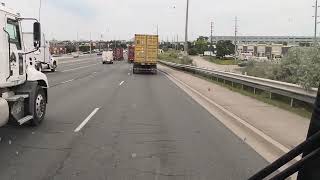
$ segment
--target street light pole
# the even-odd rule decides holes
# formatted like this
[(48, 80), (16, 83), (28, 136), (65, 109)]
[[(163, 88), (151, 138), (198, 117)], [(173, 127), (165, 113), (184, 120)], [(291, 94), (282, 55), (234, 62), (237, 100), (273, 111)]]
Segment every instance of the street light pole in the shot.
[(237, 50), (237, 39), (238, 25), (238, 20), (236, 15), (235, 20), (235, 29), (234, 44), (234, 49), (235, 47), (234, 54), (234, 59), (236, 62), (237, 58), (237, 53), (238, 55)]
[(185, 42), (184, 47), (185, 55), (188, 56), (188, 20), (189, 16), (188, 18), (189, 12), (189, 0), (187, 0), (186, 13), (186, 17), (185, 32)]
[(318, 0), (316, 0), (314, 8), (315, 8), (315, 13), (314, 18), (315, 22), (314, 23), (314, 46), (318, 45), (317, 44), (317, 28), (318, 20), (317, 22), (318, 15), (318, 11), (317, 13), (318, 7)]
[(40, 0), (39, 9), (39, 21), (40, 23), (41, 13), (42, 0)]
[(91, 35), (91, 31), (90, 34), (90, 57), (92, 53), (92, 44)]
[(157, 33), (156, 31), (157, 35), (158, 37), (159, 35), (159, 27), (157, 23)]

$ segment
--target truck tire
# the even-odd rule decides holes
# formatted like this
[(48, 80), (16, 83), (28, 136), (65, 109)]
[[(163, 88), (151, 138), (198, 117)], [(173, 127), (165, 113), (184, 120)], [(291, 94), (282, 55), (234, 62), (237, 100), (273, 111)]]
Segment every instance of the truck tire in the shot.
[(138, 73), (136, 68), (133, 68), (133, 74), (137, 74)]
[(53, 62), (53, 66), (51, 70), (51, 72), (55, 72), (57, 67), (57, 63), (55, 62)]
[(42, 64), (41, 63), (37, 63), (35, 66), (36, 70), (39, 70), (37, 71), (42, 72)]
[(29, 99), (33, 101), (34, 101), (34, 106), (32, 114), (33, 115), (33, 119), (31, 121), (31, 125), (36, 126), (38, 126), (43, 120), (45, 116), (46, 112), (46, 104), (47, 98), (44, 91), (42, 87), (38, 86), (36, 89), (35, 99)]

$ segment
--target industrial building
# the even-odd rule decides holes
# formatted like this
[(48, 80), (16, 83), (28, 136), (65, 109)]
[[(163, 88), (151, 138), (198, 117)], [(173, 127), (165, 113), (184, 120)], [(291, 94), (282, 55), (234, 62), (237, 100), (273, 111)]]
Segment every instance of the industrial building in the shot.
[[(309, 36), (238, 36), (237, 39), (238, 43), (249, 44), (282, 44), (291, 45), (310, 46), (313, 42), (314, 41), (313, 37)], [(221, 40), (229, 40), (233, 42), (234, 42), (235, 37), (233, 36), (213, 36), (213, 43), (216, 43)], [(318, 38), (318, 42), (320, 39), (320, 38)]]

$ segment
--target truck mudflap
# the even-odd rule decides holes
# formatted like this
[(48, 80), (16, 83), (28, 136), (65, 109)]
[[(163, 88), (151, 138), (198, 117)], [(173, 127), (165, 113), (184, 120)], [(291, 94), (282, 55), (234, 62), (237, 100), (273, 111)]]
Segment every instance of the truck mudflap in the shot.
[(6, 125), (9, 119), (9, 109), (8, 102), (4, 99), (0, 97), (0, 127), (5, 125), (5, 123)]

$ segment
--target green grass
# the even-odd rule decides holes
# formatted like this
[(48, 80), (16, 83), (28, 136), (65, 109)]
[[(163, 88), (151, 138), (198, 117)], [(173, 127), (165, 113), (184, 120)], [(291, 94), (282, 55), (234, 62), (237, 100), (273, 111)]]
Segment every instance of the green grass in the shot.
[(238, 61), (236, 61), (233, 59), (218, 59), (214, 57), (204, 57), (204, 59), (210, 62), (221, 65), (237, 65), (238, 63)]
[(256, 94), (253, 93), (253, 88), (247, 87), (243, 88), (242, 90), (241, 85), (233, 83), (235, 84), (232, 88), (231, 82), (226, 82), (226, 84), (222, 83), (224, 82), (220, 80), (216, 81), (216, 79), (210, 79), (212, 78), (202, 76), (202, 75), (190, 73), (188, 72), (190, 74), (205, 80), (212, 82), (216, 84), (227, 88), (232, 91), (239, 93), (246, 96), (254, 98), (260, 101), (280, 108), (296, 114), (303, 117), (310, 119), (312, 115), (312, 109), (313, 111), (312, 105), (306, 104), (302, 102), (295, 102), (295, 106), (293, 107), (290, 106), (290, 99), (287, 99), (289, 98), (274, 94), (272, 95), (272, 99), (270, 99), (270, 94), (267, 92), (260, 90), (256, 89)]
[(172, 62), (174, 63), (185, 64), (189, 65), (192, 64), (192, 59), (188, 57), (182, 57), (179, 53), (178, 51), (169, 51), (158, 55), (158, 59), (161, 60)]

